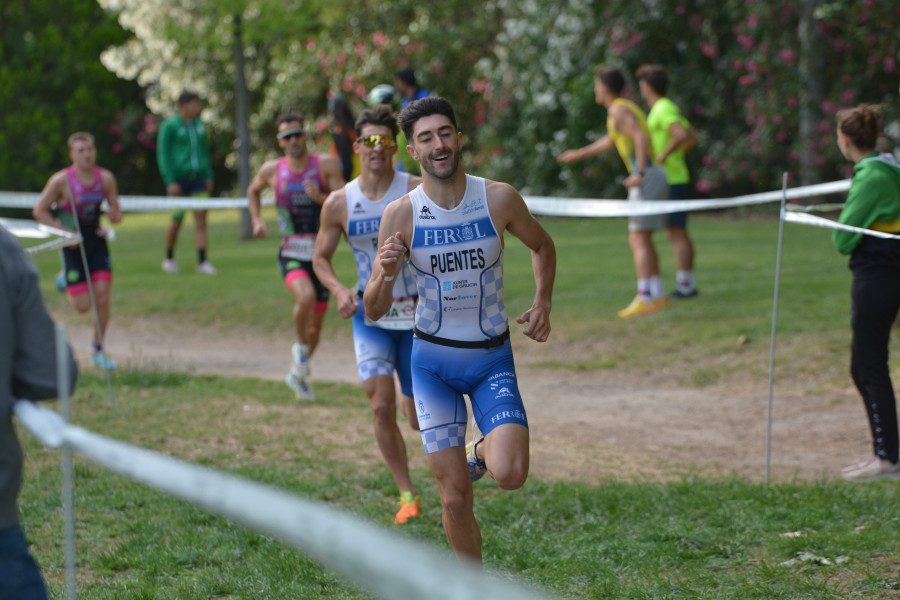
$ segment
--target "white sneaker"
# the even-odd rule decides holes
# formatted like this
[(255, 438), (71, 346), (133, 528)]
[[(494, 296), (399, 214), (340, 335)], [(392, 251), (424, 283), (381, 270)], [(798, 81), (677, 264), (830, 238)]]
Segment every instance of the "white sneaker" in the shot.
[(293, 370), (301, 377), (306, 377), (310, 375), (309, 358), (309, 346), (305, 344), (295, 343), (292, 346)]
[(179, 267), (177, 262), (173, 259), (164, 259), (162, 263), (162, 270), (167, 273), (173, 274), (177, 274), (179, 271)]
[(477, 458), (476, 453), (476, 446), (485, 438), (477, 426), (474, 418), (470, 418), (470, 423), (472, 430), (472, 440), (466, 444), (466, 452), (467, 464), (469, 471), (471, 481), (476, 481), (482, 478), (487, 472), (486, 463), (482, 460)]
[(315, 396), (313, 392), (306, 382), (306, 378), (299, 376), (293, 369), (285, 376), (285, 381), (288, 386), (294, 392), (296, 400), (303, 400), (310, 401), (315, 399)]
[(210, 275), (217, 275), (217, 270), (213, 265), (207, 261), (203, 261), (197, 265), (196, 270), (197, 273), (205, 274)]
[(853, 467), (842, 470), (842, 476), (846, 481), (857, 482), (873, 481), (879, 479), (900, 479), (900, 464), (895, 464), (874, 454), (870, 459)]

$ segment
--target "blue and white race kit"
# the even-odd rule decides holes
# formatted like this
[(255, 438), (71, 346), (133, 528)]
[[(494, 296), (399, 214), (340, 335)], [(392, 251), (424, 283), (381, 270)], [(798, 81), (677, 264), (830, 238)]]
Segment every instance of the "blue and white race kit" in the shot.
[[(365, 317), (363, 303), (359, 302), (359, 308), (352, 321), (354, 342), (359, 376), (361, 382), (378, 375), (392, 375), (396, 369), (403, 394), (412, 397), (411, 363), (412, 331), (417, 292), (415, 277), (411, 268), (406, 264), (395, 280), (393, 291), (394, 301), (387, 314), (376, 322), (371, 321)], [(383, 197), (374, 201), (367, 198), (361, 191), (358, 178), (351, 181), (345, 187), (347, 207), (347, 219), (346, 230), (348, 241), (353, 251), (358, 273), (357, 291), (360, 298), (371, 275), (372, 266), (377, 257), (379, 228), (383, 212), (389, 203), (407, 194), (409, 173), (395, 173), (392, 183)]]
[(477, 425), (485, 435), (500, 424), (515, 423), (527, 427), (527, 419), (518, 386), (509, 337), (509, 324), (503, 298), (503, 243), (490, 216), (484, 179), (467, 175), (467, 188), (462, 201), (451, 211), (441, 208), (428, 198), (420, 186), (410, 192), (414, 221), (409, 263), (414, 267), (418, 284), (419, 302), (416, 310), (413, 349), (413, 382), (420, 430), (427, 453), (465, 444), (467, 417), (464, 395), (469, 395)]

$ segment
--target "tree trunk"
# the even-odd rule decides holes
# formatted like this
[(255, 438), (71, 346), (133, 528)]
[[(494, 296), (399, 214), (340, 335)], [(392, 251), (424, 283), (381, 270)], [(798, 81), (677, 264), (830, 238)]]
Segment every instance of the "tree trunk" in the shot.
[(825, 54), (822, 47), (823, 41), (815, 26), (815, 10), (821, 5), (823, 0), (802, 0), (798, 35), (800, 43), (799, 74), (808, 92), (800, 100), (799, 135), (802, 145), (800, 152), (800, 170), (799, 177), (801, 186), (820, 182), (819, 169), (816, 163), (818, 146), (814, 141), (816, 137), (816, 127), (823, 115), (821, 107), (825, 96), (825, 69), (821, 59)]
[[(235, 128), (238, 140), (238, 190), (241, 197), (246, 197), (247, 190), (250, 182), (250, 141), (249, 118), (249, 92), (246, 81), (244, 52), (242, 34), (242, 16), (238, 14), (233, 16), (234, 30), (235, 102), (236, 110)], [(244, 206), (241, 210), (241, 219), (240, 238), (245, 240), (252, 239), (252, 225), (248, 209)]]

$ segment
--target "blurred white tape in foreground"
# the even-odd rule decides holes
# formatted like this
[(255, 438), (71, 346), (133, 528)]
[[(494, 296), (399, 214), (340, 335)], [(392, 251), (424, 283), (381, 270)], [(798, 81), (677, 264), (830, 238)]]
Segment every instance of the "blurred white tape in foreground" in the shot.
[(407, 599), (466, 600), (548, 600), (546, 596), (525, 587), (485, 573), (476, 565), (460, 562), (452, 555), (424, 545), (327, 506), (297, 497), (275, 488), (116, 441), (66, 423), (57, 413), (26, 400), (18, 400), (14, 406), (15, 417), (46, 445), (56, 448), (65, 445), (95, 462), (129, 478), (188, 501), (298, 548), (354, 582), (359, 586), (389, 600)]
[(82, 238), (78, 235), (67, 231), (54, 228), (31, 220), (11, 219), (0, 218), (0, 226), (6, 229), (13, 235), (20, 238), (43, 239), (56, 236), (55, 240), (27, 248), (26, 251), (32, 254), (47, 250), (70, 246), (78, 244)]

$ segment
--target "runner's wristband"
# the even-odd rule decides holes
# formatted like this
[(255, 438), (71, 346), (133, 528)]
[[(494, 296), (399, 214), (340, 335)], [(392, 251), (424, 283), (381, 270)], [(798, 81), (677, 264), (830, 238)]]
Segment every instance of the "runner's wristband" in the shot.
[(391, 282), (395, 279), (395, 275), (387, 276), (382, 271), (381, 278), (381, 279), (387, 282)]

